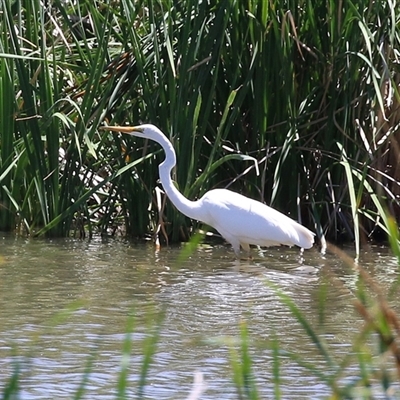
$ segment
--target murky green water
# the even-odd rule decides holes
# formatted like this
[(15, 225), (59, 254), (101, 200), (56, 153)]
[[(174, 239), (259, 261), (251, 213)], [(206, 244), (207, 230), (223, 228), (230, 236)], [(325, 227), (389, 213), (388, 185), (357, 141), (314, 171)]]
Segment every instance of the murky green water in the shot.
[[(255, 251), (253, 261), (236, 263), (228, 246), (201, 247), (186, 261), (178, 263), (180, 248), (164, 248), (157, 253), (152, 245), (135, 245), (124, 241), (76, 240), (41, 241), (0, 236), (0, 389), (10, 377), (15, 360), (20, 360), (23, 366), (21, 386), (23, 399), (72, 398), (81, 382), (90, 356), (94, 354), (92, 370), (88, 378), (86, 399), (107, 399), (115, 396), (128, 314), (134, 313), (135, 321), (129, 391), (133, 395), (139, 375), (142, 342), (156, 312), (166, 310), (160, 340), (145, 392), (147, 399), (184, 399), (191, 390), (194, 372), (201, 370), (208, 387), (202, 399), (237, 399), (228, 364), (228, 348), (214, 344), (210, 339), (238, 334), (240, 321), (247, 321), (252, 341), (252, 352), (258, 387), (263, 397), (269, 397), (273, 392), (271, 352), (262, 344), (276, 333), (283, 348), (297, 353), (308, 362), (318, 364), (320, 356), (288, 309), (265, 283), (266, 279), (276, 284), (289, 295), (310, 321), (318, 322), (318, 289), (323, 279), (328, 281), (328, 298), (326, 310), (325, 339), (338, 354), (345, 355), (361, 321), (354, 311), (352, 293), (356, 280), (356, 273), (336, 257), (328, 254), (324, 256), (314, 250), (306, 251), (302, 262), (296, 249), (283, 248), (259, 254)], [(283, 398), (320, 398), (327, 394), (326, 388), (305, 370), (289, 359), (283, 358), (281, 363)], [(385, 288), (398, 277), (396, 259), (384, 248), (369, 248), (361, 257), (362, 264)], [(77, 301), (82, 302), (68, 315), (60, 314), (61, 310), (71, 307)]]

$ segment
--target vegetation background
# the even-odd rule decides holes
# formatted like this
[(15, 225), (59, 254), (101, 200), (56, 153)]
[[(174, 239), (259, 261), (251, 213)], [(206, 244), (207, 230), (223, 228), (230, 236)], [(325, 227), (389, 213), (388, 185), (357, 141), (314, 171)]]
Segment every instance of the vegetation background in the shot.
[[(193, 200), (214, 187), (228, 187), (274, 206), (331, 240), (355, 240), (356, 244), (372, 235), (379, 239), (386, 230), (385, 210), (395, 217), (399, 217), (399, 147), (398, 138), (399, 112), (399, 5), (392, 1), (235, 1), (231, 0), (183, 1), (158, 0), (116, 1), (2, 1), (0, 11), (0, 118), (2, 126), (0, 146), (0, 230), (38, 235), (57, 236), (125, 233), (136, 238), (162, 231), (172, 241), (187, 239), (195, 226), (169, 204), (165, 207), (155, 187), (158, 176), (157, 167), (163, 156), (157, 144), (127, 139), (97, 130), (101, 124), (136, 124), (150, 121), (165, 131), (177, 149), (178, 164), (175, 179), (181, 191)], [(257, 177), (253, 164), (244, 161), (243, 154), (257, 158), (261, 173)]]

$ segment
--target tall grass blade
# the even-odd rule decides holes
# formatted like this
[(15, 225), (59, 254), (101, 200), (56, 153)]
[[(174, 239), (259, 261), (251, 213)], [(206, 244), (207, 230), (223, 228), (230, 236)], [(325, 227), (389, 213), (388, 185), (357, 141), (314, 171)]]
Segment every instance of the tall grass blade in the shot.
[(340, 143), (337, 143), (342, 155), (342, 159), (341, 163), (344, 167), (346, 173), (348, 193), (349, 193), (351, 209), (353, 221), (354, 237), (355, 243), (356, 257), (358, 258), (360, 251), (360, 240), (359, 225), (358, 208), (358, 204), (356, 200), (355, 188), (354, 183), (352, 176), (352, 169), (348, 160), (345, 149), (343, 147)]

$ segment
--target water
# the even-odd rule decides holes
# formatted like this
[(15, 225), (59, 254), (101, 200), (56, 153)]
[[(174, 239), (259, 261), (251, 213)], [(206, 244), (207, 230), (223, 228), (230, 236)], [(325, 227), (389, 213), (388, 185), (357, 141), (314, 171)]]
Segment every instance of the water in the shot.
[[(322, 366), (323, 360), (301, 326), (265, 280), (274, 283), (290, 297), (314, 326), (318, 326), (318, 297), (322, 281), (327, 282), (327, 298), (323, 336), (338, 357), (351, 351), (351, 343), (362, 323), (353, 306), (357, 273), (333, 254), (322, 255), (316, 250), (306, 251), (302, 260), (297, 249), (283, 248), (261, 252), (253, 251), (253, 261), (235, 262), (232, 251), (226, 246), (202, 246), (187, 260), (179, 262), (180, 247), (163, 248), (157, 253), (151, 244), (139, 245), (117, 240), (101, 241), (15, 239), (8, 236), (0, 237), (0, 390), (10, 377), (16, 360), (22, 365), (22, 399), (72, 398), (81, 383), (89, 360), (93, 360), (84, 398), (108, 399), (115, 398), (128, 315), (134, 314), (134, 326), (132, 356), (129, 374), (129, 394), (133, 396), (138, 381), (142, 357), (143, 342), (148, 336), (149, 328), (156, 323), (158, 313), (165, 311), (161, 335), (145, 390), (145, 399), (185, 399), (191, 391), (195, 371), (201, 371), (208, 389), (201, 399), (237, 399), (231, 379), (228, 347), (216, 342), (239, 334), (240, 321), (246, 321), (251, 337), (251, 351), (258, 388), (263, 398), (273, 397), (272, 354), (265, 344), (276, 335), (282, 349), (296, 353), (302, 360)], [(281, 365), (283, 398), (321, 398), (329, 394), (326, 387), (306, 370), (289, 358), (281, 357)], [(367, 248), (360, 262), (384, 288), (388, 288), (398, 277), (397, 261), (386, 248)]]

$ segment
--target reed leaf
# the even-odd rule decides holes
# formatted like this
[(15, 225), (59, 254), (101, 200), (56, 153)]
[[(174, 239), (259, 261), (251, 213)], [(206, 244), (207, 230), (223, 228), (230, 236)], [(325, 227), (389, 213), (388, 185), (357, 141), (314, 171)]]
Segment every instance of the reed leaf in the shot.
[(345, 170), (347, 179), (348, 189), (350, 200), (351, 209), (353, 220), (354, 237), (355, 241), (355, 246), (356, 256), (358, 257), (360, 253), (360, 239), (359, 228), (358, 207), (358, 203), (356, 199), (355, 188), (352, 176), (352, 172), (351, 167), (348, 161), (346, 153), (342, 145), (338, 143), (338, 147), (342, 153), (342, 160), (343, 158), (342, 164)]

